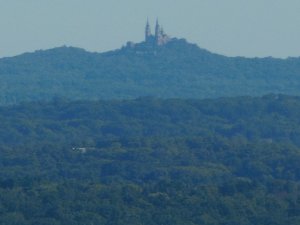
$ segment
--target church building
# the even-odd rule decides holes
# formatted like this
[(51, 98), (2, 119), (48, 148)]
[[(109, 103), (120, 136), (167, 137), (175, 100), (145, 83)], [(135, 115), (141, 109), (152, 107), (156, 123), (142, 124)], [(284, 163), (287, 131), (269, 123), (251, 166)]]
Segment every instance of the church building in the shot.
[(159, 45), (163, 45), (170, 41), (170, 37), (166, 34), (165, 33), (163, 29), (159, 24), (158, 20), (157, 19), (155, 29), (155, 33), (156, 34), (152, 35), (151, 30), (148, 19), (147, 22), (145, 30), (145, 42), (148, 43)]

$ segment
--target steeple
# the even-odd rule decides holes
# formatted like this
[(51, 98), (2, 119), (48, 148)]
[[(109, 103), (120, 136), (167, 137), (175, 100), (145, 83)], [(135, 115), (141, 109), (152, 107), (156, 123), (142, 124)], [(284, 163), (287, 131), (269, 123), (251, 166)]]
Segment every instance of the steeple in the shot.
[(149, 20), (147, 17), (147, 21), (145, 31), (145, 41), (147, 42), (151, 36), (151, 29), (149, 24)]
[(160, 34), (160, 26), (158, 21), (158, 17), (156, 21), (155, 32), (155, 37), (158, 38)]

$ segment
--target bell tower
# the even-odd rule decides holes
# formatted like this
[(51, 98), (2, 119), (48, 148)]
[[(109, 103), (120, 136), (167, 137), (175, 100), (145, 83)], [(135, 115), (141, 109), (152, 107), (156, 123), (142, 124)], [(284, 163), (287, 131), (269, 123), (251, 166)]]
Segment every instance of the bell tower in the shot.
[(161, 31), (160, 26), (157, 18), (156, 22), (155, 31), (155, 38), (158, 39), (160, 35)]
[(151, 29), (149, 24), (149, 20), (147, 18), (147, 21), (145, 31), (145, 41), (148, 42), (150, 40), (151, 36)]

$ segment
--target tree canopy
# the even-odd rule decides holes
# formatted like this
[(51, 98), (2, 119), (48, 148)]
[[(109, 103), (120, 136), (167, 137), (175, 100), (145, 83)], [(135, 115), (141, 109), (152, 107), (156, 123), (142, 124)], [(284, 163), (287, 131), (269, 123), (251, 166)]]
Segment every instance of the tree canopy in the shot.
[(147, 97), (134, 100), (92, 101), (81, 101), (71, 102), (56, 98), (48, 103), (42, 102), (26, 103), (0, 108), (0, 209), (0, 224), (36, 225), (131, 224), (166, 224), (243, 225), (270, 224), (281, 225), (285, 224), (298, 225), (300, 221), (300, 148), (299, 136), (300, 110), (300, 98), (282, 95), (269, 95), (258, 98), (248, 97), (226, 98), (211, 100), (187, 100), (173, 99), (165, 100)]
[(64, 47), (24, 54), (19, 56), (0, 59), (0, 104), (12, 104), (27, 101), (50, 100), (54, 97), (64, 97), (70, 100), (126, 99), (132, 99), (143, 96), (153, 96), (161, 98), (207, 98), (241, 96), (246, 95), (259, 96), (271, 93), (278, 93), (294, 95), (300, 95), (300, 58), (281, 59), (269, 58), (257, 58), (227, 57), (211, 53), (187, 42), (183, 39), (174, 39), (164, 46), (154, 47), (141, 42), (133, 47), (126, 47), (113, 51), (102, 53), (91, 53), (81, 49), (69, 47)]

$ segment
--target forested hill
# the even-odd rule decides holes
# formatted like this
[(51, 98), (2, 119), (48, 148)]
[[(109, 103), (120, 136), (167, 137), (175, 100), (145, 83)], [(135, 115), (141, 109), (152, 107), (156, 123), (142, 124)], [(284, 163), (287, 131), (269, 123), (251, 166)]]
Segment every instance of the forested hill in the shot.
[(240, 97), (211, 100), (163, 100), (152, 98), (140, 98), (135, 100), (105, 101), (90, 101), (68, 102), (57, 100), (48, 103), (42, 102), (30, 103), (0, 108), (0, 224), (11, 225), (82, 225), (86, 224), (115, 225), (155, 225), (159, 224), (172, 225), (287, 225), (300, 225), (300, 98), (278, 95), (269, 95), (261, 98)]
[(82, 99), (125, 99), (143, 96), (153, 96), (165, 98), (201, 98), (227, 96), (253, 95), (257, 96), (269, 93), (279, 93), (300, 95), (300, 58), (277, 59), (271, 58), (256, 58), (250, 59), (239, 57), (227, 57), (211, 53), (181, 39), (174, 39), (165, 45), (153, 47), (143, 43), (128, 46), (117, 50), (104, 53), (91, 53), (84, 50), (70, 47), (62, 47), (44, 51), (39, 51), (9, 58), (0, 58), (0, 104), (10, 104), (24, 101), (49, 100), (56, 96), (63, 97), (71, 100)]

